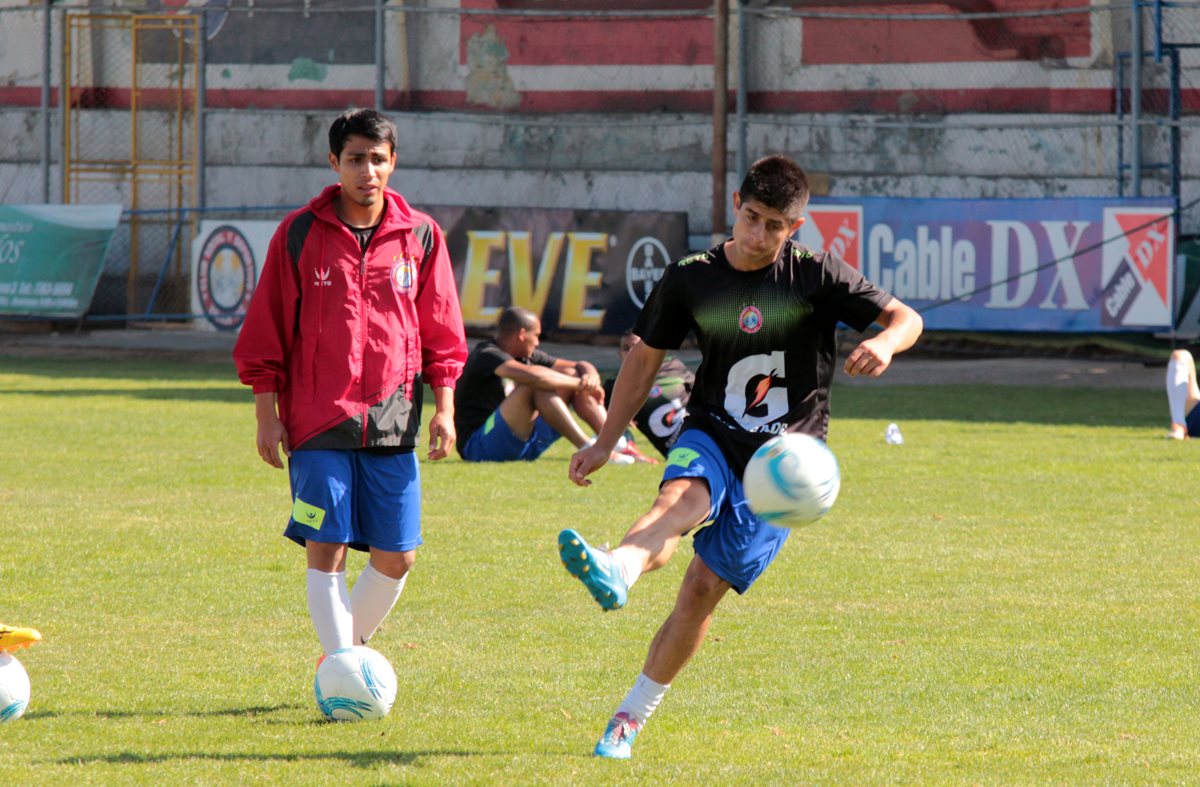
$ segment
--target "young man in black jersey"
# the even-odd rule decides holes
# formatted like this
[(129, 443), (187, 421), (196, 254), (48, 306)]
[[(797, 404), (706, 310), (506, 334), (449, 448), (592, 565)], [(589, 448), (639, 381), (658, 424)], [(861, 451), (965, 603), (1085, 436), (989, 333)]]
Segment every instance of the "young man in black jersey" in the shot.
[(595, 443), (573, 455), (568, 474), (576, 484), (588, 486), (587, 476), (605, 463), (622, 430), (642, 405), (668, 349), (678, 348), (689, 332), (694, 332), (702, 354), (682, 431), (669, 452), (657, 498), (610, 554), (591, 547), (572, 529), (559, 533), (562, 562), (606, 611), (624, 606), (629, 588), (641, 574), (665, 566), (684, 535), (695, 529), (693, 556), (673, 609), (652, 640), (643, 669), (594, 748), (598, 757), (629, 758), (633, 741), (675, 677), (700, 648), (717, 605), (730, 588), (743, 594), (775, 557), (790, 533), (755, 517), (745, 504), (740, 477), (752, 452), (773, 435), (792, 430), (826, 438), (839, 321), (861, 332), (877, 323), (882, 329), (864, 339), (848, 356), (843, 369), (851, 376), (880, 376), (896, 354), (912, 346), (923, 329), (919, 314), (865, 279), (861, 273), (833, 255), (804, 248), (789, 240), (802, 223), (809, 192), (804, 170), (784, 156), (770, 156), (754, 163), (733, 199), (735, 217), (732, 238), (704, 253), (688, 256), (669, 266), (648, 300), (633, 331), (643, 339), (627, 355), (614, 388), (608, 418)]

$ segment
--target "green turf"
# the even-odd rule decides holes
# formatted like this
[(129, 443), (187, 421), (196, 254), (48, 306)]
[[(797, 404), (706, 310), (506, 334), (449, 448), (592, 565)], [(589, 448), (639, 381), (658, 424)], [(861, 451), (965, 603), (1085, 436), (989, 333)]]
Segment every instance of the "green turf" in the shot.
[[(0, 727), (0, 773), (11, 783), (558, 784), (1187, 783), (1200, 773), (1198, 648), (1200, 528), (1194, 493), (1199, 444), (1164, 441), (1165, 398), (1157, 391), (875, 386), (835, 389), (831, 443), (844, 469), (841, 499), (825, 521), (795, 532), (782, 556), (746, 597), (728, 597), (699, 656), (677, 680), (626, 763), (595, 760), (590, 749), (640, 667), (649, 638), (668, 611), (691, 549), (635, 586), (627, 609), (604, 615), (558, 564), (554, 536), (563, 525), (614, 544), (651, 497), (659, 474), (648, 466), (606, 468), (586, 491), (567, 483), (565, 446), (533, 465), (424, 464), (426, 542), (399, 606), (373, 644), (391, 659), (402, 682), (395, 711), (379, 723), (323, 724), (312, 700), (311, 678), (318, 647), (304, 607), (301, 551), (279, 536), (288, 507), (286, 476), (256, 458), (251, 398), (224, 366), (0, 359), (0, 505), (0, 621), (41, 628), (47, 641), (19, 655), (33, 679), (33, 702), (24, 718)], [(900, 422), (907, 443), (887, 446), (882, 433), (888, 421)]]

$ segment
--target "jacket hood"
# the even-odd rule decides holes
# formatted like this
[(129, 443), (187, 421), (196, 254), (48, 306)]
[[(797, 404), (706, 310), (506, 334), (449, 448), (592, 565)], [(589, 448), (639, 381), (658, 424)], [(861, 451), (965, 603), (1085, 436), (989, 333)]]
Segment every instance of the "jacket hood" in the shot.
[[(383, 191), (388, 204), (380, 229), (411, 229), (421, 222), (414, 217), (414, 210), (398, 192), (388, 188)], [(335, 225), (340, 224), (332, 203), (341, 190), (341, 184), (334, 184), (327, 187), (309, 202), (308, 206), (319, 219)]]

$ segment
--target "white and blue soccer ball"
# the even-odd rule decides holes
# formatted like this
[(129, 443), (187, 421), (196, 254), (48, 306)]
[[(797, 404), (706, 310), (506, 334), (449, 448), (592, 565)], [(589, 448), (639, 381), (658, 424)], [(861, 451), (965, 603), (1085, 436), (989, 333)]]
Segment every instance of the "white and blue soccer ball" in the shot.
[(30, 700), (31, 688), (28, 675), (20, 662), (9, 653), (0, 652), (0, 723), (16, 720), (24, 714)]
[(840, 487), (840, 469), (836, 457), (822, 440), (805, 434), (785, 433), (766, 442), (751, 457), (743, 475), (743, 486), (747, 502), (754, 513), (771, 524), (782, 527), (797, 527), (812, 523), (828, 513), (836, 500)]
[(361, 645), (334, 651), (319, 664), (314, 681), (314, 694), (319, 709), (328, 720), (353, 721), (381, 719), (387, 716), (394, 702), (397, 690), (397, 680), (393, 668), (385, 657), (373, 649)]

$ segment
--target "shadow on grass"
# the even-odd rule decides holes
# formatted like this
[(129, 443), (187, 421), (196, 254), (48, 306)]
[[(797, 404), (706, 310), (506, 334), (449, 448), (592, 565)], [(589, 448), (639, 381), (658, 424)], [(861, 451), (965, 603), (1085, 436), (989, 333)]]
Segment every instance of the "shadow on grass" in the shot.
[(873, 388), (853, 386), (835, 386), (831, 399), (832, 420), (850, 418), (902, 422), (906, 420), (951, 421), (978, 423), (1025, 423), (1059, 425), (1142, 427), (1161, 427), (1165, 431), (1169, 419), (1165, 394), (1157, 391), (1121, 389), (1049, 388), (1029, 386), (944, 385), (940, 386), (893, 386)]
[(229, 388), (167, 387), (162, 385), (151, 388), (78, 388), (53, 390), (28, 388), (0, 390), (0, 397), (17, 395), (51, 398), (60, 397), (73, 399), (91, 397), (124, 397), (147, 400), (176, 401), (180, 400), (241, 403), (253, 406), (253, 398), (249, 388)]
[(356, 752), (344, 751), (333, 751), (321, 753), (279, 754), (261, 753), (167, 752), (151, 754), (139, 752), (124, 752), (100, 755), (76, 755), (53, 761), (55, 765), (88, 765), (100, 763), (114, 765), (151, 765), (180, 761), (208, 760), (222, 762), (324, 762), (329, 761), (366, 769), (384, 765), (410, 765), (431, 757), (449, 757), (462, 758), (488, 756), (495, 756), (499, 752), (478, 752), (459, 749), (432, 749), (412, 751), (397, 750)]
[[(46, 719), (66, 717), (91, 717), (103, 719), (133, 719), (140, 718), (150, 720), (187, 717), (192, 718), (219, 717), (252, 717), (280, 712), (305, 709), (310, 706), (297, 704), (280, 704), (271, 706), (254, 706), (242, 708), (228, 708), (203, 711), (189, 711), (185, 712), (171, 711), (123, 710), (62, 712), (50, 710), (34, 710), (23, 715), (26, 720)], [(318, 716), (317, 722), (324, 723)]]

